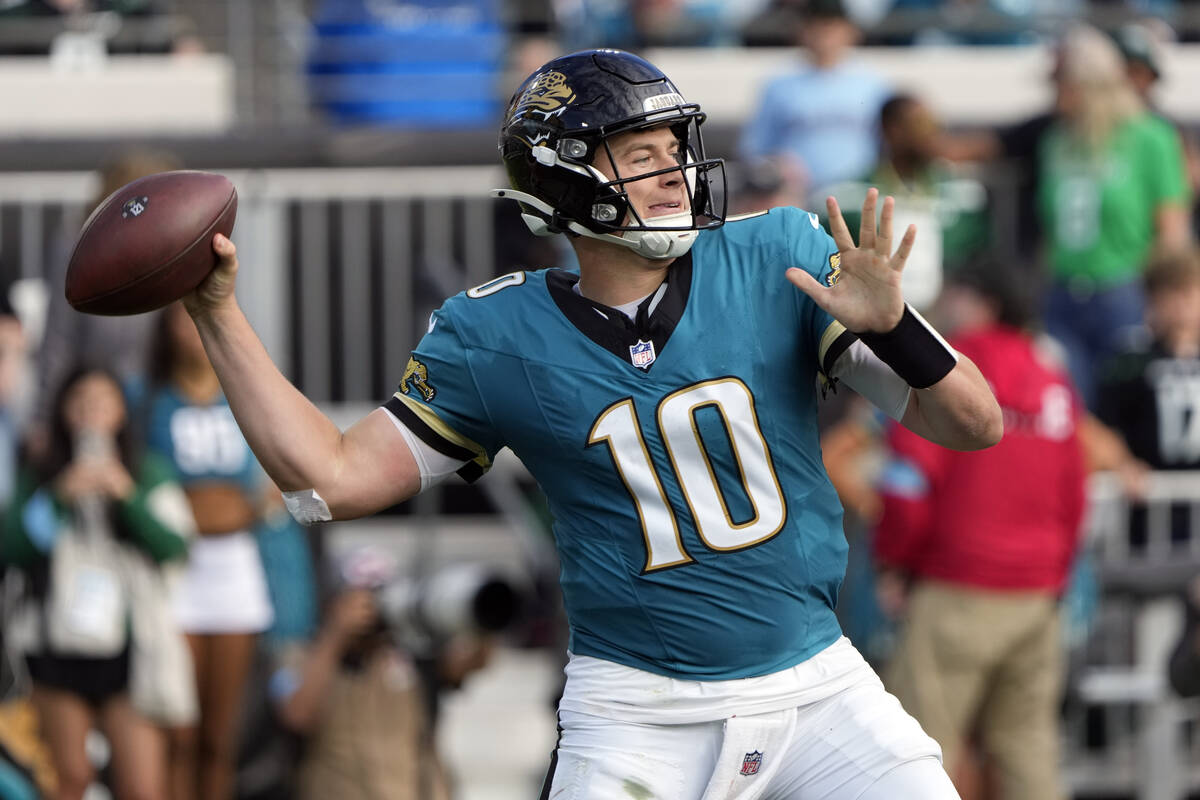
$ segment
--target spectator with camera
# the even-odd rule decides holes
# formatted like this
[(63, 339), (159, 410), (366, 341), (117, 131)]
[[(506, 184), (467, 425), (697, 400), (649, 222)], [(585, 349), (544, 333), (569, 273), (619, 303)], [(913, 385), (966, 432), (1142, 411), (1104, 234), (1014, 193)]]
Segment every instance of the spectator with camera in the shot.
[(363, 548), (350, 551), (338, 561), (337, 586), (317, 635), (309, 643), (285, 648), (267, 686), (279, 724), (305, 741), (294, 796), (300, 800), (322, 800), (334, 797), (386, 797), (395, 800), (444, 800), (450, 797), (450, 781), (436, 751), (434, 734), (436, 693), (442, 688), (458, 688), (466, 676), (486, 664), (492, 647), (489, 639), (467, 632), (435, 637), (428, 656), (403, 640), (403, 625), (387, 596), (406, 591), (397, 581), (394, 560), (375, 549)]
[(32, 698), (57, 776), (56, 800), (82, 798), (96, 775), (84, 744), (90, 729), (100, 727), (111, 745), (113, 787), (118, 798), (166, 798), (166, 743), (157, 723), (194, 714), (195, 702), (185, 647), (167, 612), (166, 565), (185, 556), (191, 521), (186, 502), (167, 465), (133, 446), (125, 401), (116, 377), (103, 369), (83, 368), (68, 375), (53, 407), (49, 445), (43, 461), (24, 470), (3, 523), (0, 561), (24, 572), (30, 592), (6, 633), (23, 650), (33, 687)]

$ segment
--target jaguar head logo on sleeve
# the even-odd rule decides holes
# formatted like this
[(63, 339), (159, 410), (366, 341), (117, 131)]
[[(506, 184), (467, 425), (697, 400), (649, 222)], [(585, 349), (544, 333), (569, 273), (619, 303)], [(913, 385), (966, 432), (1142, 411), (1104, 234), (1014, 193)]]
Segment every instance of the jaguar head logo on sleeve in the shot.
[(825, 281), (828, 287), (833, 287), (837, 282), (841, 273), (840, 265), (841, 261), (840, 253), (835, 253), (830, 255), (829, 260), (831, 271), (826, 277)]
[(400, 391), (408, 396), (414, 388), (420, 395), (425, 402), (431, 402), (436, 394), (436, 390), (428, 381), (428, 368), (414, 357), (410, 357), (399, 385)]

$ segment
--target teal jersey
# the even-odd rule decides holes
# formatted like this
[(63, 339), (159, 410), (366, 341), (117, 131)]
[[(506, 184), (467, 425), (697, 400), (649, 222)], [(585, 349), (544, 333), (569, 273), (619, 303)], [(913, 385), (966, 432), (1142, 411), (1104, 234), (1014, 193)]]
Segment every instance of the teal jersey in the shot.
[(429, 446), (466, 462), (460, 473), (469, 480), (483, 473), (500, 447), (511, 447), (544, 489), (553, 517), (572, 652), (679, 678), (713, 680), (765, 675), (794, 665), (829, 646), (841, 633), (833, 611), (847, 556), (839, 502), (823, 468), (817, 431), (817, 372), (843, 349), (850, 335), (784, 278), (785, 269), (797, 265), (828, 284), (836, 278), (836, 247), (811, 214), (787, 207), (700, 233), (690, 253), (671, 265), (661, 300), (644, 302), (634, 321), (573, 291), (578, 275), (559, 270), (513, 273), (451, 298), (435, 313), (388, 408)]
[(256, 502), (264, 481), (264, 475), (237, 424), (225, 396), (221, 395), (210, 404), (196, 404), (186, 399), (173, 387), (164, 385), (155, 389), (149, 398), (146, 428), (146, 443), (148, 448), (166, 458), (173, 466), (179, 483), (186, 488), (201, 483), (217, 482), (237, 484), (247, 497)]

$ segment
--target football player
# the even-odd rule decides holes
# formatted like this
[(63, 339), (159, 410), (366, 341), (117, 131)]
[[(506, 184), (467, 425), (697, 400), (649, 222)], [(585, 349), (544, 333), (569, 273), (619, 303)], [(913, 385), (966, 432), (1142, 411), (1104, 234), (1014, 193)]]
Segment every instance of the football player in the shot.
[(222, 236), (213, 240), (221, 264), (186, 301), (247, 437), (300, 520), (346, 519), (385, 509), (455, 472), (470, 481), (485, 473), (499, 448), (511, 447), (542, 486), (553, 512), (571, 635), (559, 742), (543, 796), (585, 798), (955, 798), (935, 744), (903, 710), (841, 633), (833, 611), (847, 556), (838, 500), (823, 471), (817, 436), (818, 381), (848, 384), (916, 432), (950, 448), (971, 449), (992, 446), (1002, 434), (1001, 412), (975, 365), (955, 352), (902, 300), (899, 278), (916, 233), (910, 227), (893, 253), (892, 202), (868, 194), (857, 248), (832, 201), (833, 239), (819, 227), (816, 216), (791, 207), (725, 221), (722, 161), (707, 157), (700, 132), (704, 116), (657, 67), (627, 52), (594, 49), (554, 59), (525, 80), (508, 106), (498, 143), (512, 186), (493, 194), (517, 201), (533, 234), (566, 234), (579, 257), (579, 272), (555, 269), (507, 274), (446, 300), (413, 353), (394, 397), (343, 433), (279, 374), (235, 303), (235, 246)]

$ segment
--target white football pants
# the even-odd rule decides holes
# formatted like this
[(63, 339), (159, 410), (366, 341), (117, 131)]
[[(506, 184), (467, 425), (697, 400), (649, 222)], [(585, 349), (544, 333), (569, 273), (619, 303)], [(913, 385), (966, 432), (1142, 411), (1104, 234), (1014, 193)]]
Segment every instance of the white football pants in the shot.
[(561, 736), (543, 797), (552, 800), (609, 800), (628, 797), (643, 800), (958, 800), (958, 796), (941, 763), (941, 749), (872, 674), (868, 680), (825, 700), (789, 710), (696, 724), (656, 725), (621, 722), (571, 711), (560, 711)]

